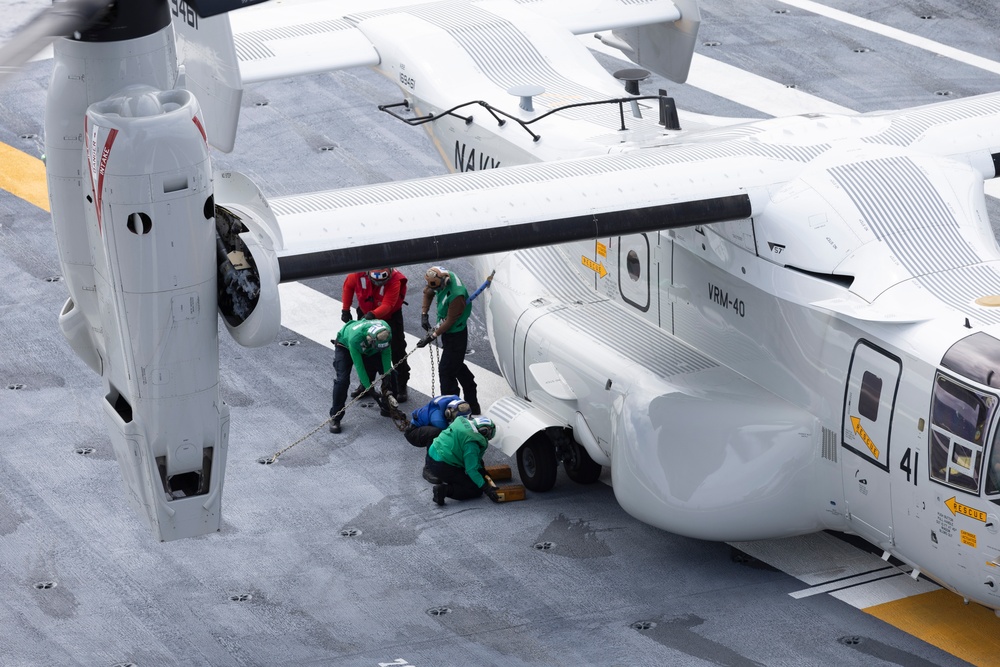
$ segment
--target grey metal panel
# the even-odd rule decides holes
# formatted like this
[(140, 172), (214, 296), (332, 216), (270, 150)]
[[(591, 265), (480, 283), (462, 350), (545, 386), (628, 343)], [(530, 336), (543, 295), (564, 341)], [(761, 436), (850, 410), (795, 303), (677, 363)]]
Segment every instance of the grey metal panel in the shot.
[[(243, 62), (274, 57), (274, 54), (265, 42), (286, 38), (325, 33), (333, 33), (344, 30), (351, 30), (355, 27), (345, 20), (336, 20), (302, 24), (278, 28), (253, 31), (234, 36), (235, 43), (238, 60)], [(337, 39), (332, 34), (331, 39)]]
[(525, 270), (532, 274), (541, 284), (545, 285), (554, 298), (567, 303), (588, 302), (605, 299), (594, 291), (592, 286), (585, 284), (580, 275), (573, 269), (566, 255), (561, 249), (567, 246), (548, 246), (518, 251), (518, 256), (523, 259)]
[(888, 129), (875, 136), (863, 139), (867, 143), (907, 146), (911, 144), (917, 139), (931, 126), (938, 123), (978, 117), (994, 114), (1000, 111), (1000, 100), (994, 97), (973, 97), (942, 107), (925, 107), (909, 110), (905, 114), (893, 118)]
[(367, 204), (373, 204), (498, 187), (552, 181), (558, 179), (627, 171), (698, 161), (733, 158), (744, 156), (768, 158), (806, 163), (827, 150), (829, 146), (824, 144), (804, 147), (775, 146), (749, 141), (736, 141), (718, 146), (696, 144), (665, 147), (656, 150), (636, 151), (626, 154), (605, 156), (586, 160), (539, 164), (458, 174), (439, 178), (383, 184), (350, 189), (274, 198), (269, 203), (277, 216), (326, 211)]
[(600, 295), (572, 267), (566, 256), (567, 246), (537, 248), (518, 252), (527, 270), (546, 287), (552, 297), (568, 305), (549, 316), (564, 320), (567, 324), (605, 344), (611, 344), (619, 354), (657, 374), (667, 377), (717, 367), (715, 362), (664, 331), (639, 317), (628, 312), (623, 306)]
[[(958, 222), (951, 211), (916, 164), (907, 157), (894, 157), (830, 169), (831, 176), (846, 192), (878, 239), (886, 244), (905, 269), (916, 277), (917, 282), (946, 304), (981, 323), (1000, 324), (1000, 311), (974, 306), (975, 298), (1000, 292), (1000, 269), (995, 262), (986, 262), (963, 236)], [(931, 245), (937, 246), (941, 251), (930, 255), (922, 250)]]

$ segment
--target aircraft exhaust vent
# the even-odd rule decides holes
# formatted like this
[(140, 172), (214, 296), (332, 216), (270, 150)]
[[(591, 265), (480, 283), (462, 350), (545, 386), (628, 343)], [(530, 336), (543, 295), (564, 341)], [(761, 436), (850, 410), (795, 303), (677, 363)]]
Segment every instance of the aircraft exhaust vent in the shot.
[(827, 459), (833, 462), (837, 462), (837, 439), (836, 434), (833, 430), (823, 427), (822, 430), (822, 456)]

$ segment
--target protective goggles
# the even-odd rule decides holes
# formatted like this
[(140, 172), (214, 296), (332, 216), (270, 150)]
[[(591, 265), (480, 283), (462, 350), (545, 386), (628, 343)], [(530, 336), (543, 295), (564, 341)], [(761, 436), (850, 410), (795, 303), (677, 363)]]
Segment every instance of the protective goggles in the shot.
[(381, 270), (375, 270), (369, 271), (370, 278), (374, 281), (382, 282), (388, 280), (390, 273), (390, 269), (383, 269)]

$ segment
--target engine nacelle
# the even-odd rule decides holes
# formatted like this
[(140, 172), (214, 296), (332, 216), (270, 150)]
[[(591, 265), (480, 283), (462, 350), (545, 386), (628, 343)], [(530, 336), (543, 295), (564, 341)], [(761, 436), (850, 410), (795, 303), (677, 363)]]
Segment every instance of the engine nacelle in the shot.
[(247, 177), (239, 172), (228, 171), (217, 174), (215, 191), (216, 197), (217, 254), (219, 289), (219, 308), (229, 332), (240, 345), (251, 347), (266, 345), (274, 340), (280, 328), (281, 318), (278, 286), (280, 279), (280, 270), (275, 250), (282, 245), (281, 231), (276, 219), (259, 188)]
[(160, 91), (146, 86), (132, 86), (116, 96), (90, 106), (87, 112), (87, 150), (83, 165), (88, 204), (85, 209), (93, 255), (96, 290), (106, 354), (104, 370), (106, 420), (131, 503), (162, 541), (194, 536), (218, 530), (221, 524), (221, 498), (228, 444), (229, 409), (220, 398), (216, 276), (216, 235), (211, 163), (198, 103), (187, 90)]

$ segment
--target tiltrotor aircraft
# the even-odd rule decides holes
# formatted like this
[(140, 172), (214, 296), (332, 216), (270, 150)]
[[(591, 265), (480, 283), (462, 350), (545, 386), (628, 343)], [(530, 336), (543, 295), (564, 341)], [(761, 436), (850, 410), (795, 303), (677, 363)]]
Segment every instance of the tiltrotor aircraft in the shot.
[[(536, 491), (552, 487), (560, 461), (574, 480), (591, 483), (609, 465), (617, 500), (635, 517), (669, 531), (714, 541), (770, 538), (830, 529), (854, 533), (969, 600), (1000, 609), (1000, 251), (988, 221), (983, 187), (1000, 165), (1000, 93), (856, 116), (819, 114), (751, 121), (683, 114), (666, 95), (635, 95), (643, 70), (606, 74), (574, 35), (593, 32), (641, 66), (680, 83), (687, 74), (700, 20), (695, 0), (567, 3), (554, 1), (322, 2), (293, 10), (273, 4), (208, 18), (242, 3), (114, 2), (99, 23), (57, 43), (46, 121), (46, 155), (52, 212), (69, 298), (59, 319), (68, 341), (105, 383), (104, 411), (131, 502), (162, 540), (218, 530), (230, 414), (219, 393), (216, 309), (235, 338), (246, 346), (270, 343), (279, 328), (278, 281), (475, 254), (482, 272), (497, 271), (485, 307), (493, 352), (514, 393), (487, 410), (501, 424), (500, 448), (517, 456), (523, 482)], [(224, 151), (233, 145), (243, 83), (351, 66), (372, 66), (400, 85), (404, 102), (383, 109), (430, 132), (454, 175), (269, 199), (245, 175), (212, 172), (208, 142)]]

